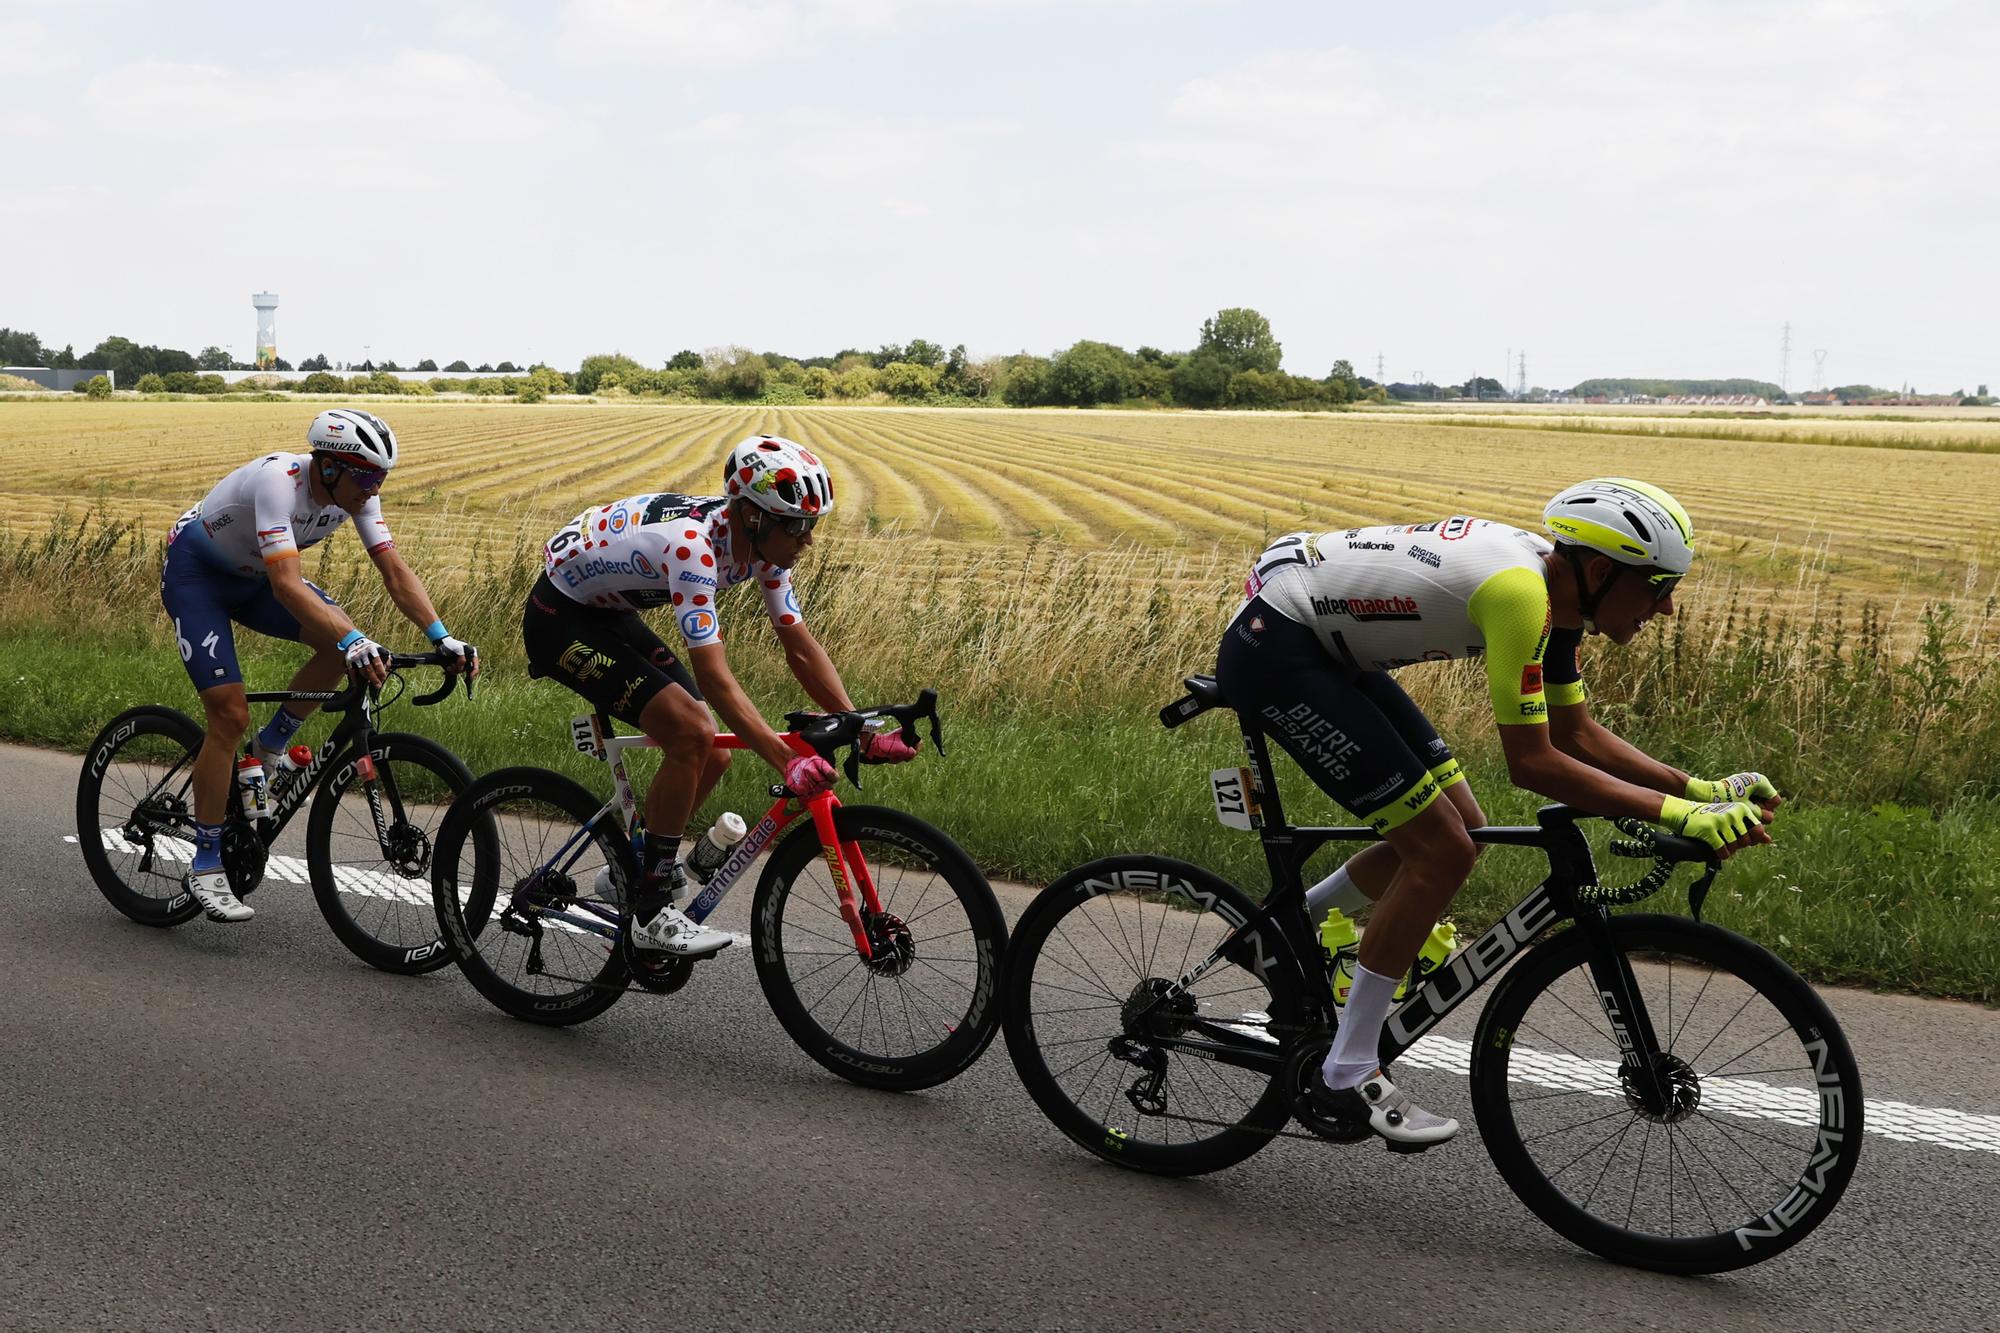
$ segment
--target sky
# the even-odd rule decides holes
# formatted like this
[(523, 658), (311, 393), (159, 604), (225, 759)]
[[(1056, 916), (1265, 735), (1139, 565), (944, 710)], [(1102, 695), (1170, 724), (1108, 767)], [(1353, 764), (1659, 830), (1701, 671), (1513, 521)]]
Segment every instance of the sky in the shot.
[(111, 333), (165, 346), (252, 348), (254, 290), (278, 293), (278, 349), (287, 358), (576, 362), (605, 350), (660, 364), (680, 349), (739, 344), (801, 356), (922, 338), (982, 355), (1054, 351), (1080, 338), (1185, 350), (1218, 308), (1250, 305), (1270, 318), (1290, 372), (1323, 377), (1338, 357), (1392, 380), (1517, 377), (1559, 388), (1593, 376), (1780, 377), (1784, 325), (1791, 324), (1790, 388), (1853, 382), (1944, 391), (2000, 381), (1994, 217), (2000, 214), (2000, 100), (1990, 93), (2000, 8), (1983, 0), (1565, 0), (1508, 4), (1242, 0), (584, 0), (538, 5), (424, 0), (315, 6), (0, 0), (0, 323), (84, 350)]

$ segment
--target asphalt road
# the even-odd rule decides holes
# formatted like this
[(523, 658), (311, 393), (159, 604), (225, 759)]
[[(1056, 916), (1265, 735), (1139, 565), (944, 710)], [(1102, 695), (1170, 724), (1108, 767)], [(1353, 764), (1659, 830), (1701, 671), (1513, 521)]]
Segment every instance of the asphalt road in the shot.
[[(1574, 1249), (1535, 1220), (1499, 1181), (1471, 1126), (1450, 1148), (1417, 1158), (1283, 1140), (1227, 1173), (1173, 1182), (1117, 1170), (1072, 1147), (1023, 1094), (1000, 1042), (964, 1077), (934, 1092), (899, 1096), (852, 1088), (801, 1055), (768, 1011), (742, 947), (704, 965), (677, 997), (630, 997), (591, 1025), (559, 1031), (530, 1027), (491, 1010), (453, 970), (411, 980), (370, 971), (331, 938), (304, 886), (267, 882), (253, 924), (155, 930), (128, 923), (99, 897), (72, 842), (76, 757), (0, 746), (0, 894), (13, 915), (0, 940), (0, 1327), (712, 1328), (1543, 1328), (2000, 1328), (2000, 1014), (1966, 1006), (1845, 992), (1829, 995), (1859, 1055), (1869, 1098), (1974, 1117), (1873, 1111), (1877, 1126), (1917, 1125), (1915, 1142), (1874, 1134), (1837, 1214), (1805, 1243), (1763, 1267), (1715, 1279), (1677, 1279), (1620, 1269)], [(1414, 1087), (1426, 1103), (1468, 1119), (1464, 1086), (1434, 1071)], [(717, 919), (745, 930), (746, 887)], [(1922, 1126), (1966, 1126), (1960, 1149)]]

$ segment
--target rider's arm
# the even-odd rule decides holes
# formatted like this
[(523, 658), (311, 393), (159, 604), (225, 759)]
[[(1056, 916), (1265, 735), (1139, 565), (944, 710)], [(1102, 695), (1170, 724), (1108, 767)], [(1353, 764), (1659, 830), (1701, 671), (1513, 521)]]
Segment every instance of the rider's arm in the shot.
[(1516, 566), (1493, 574), (1468, 599), (1468, 612), (1485, 637), (1484, 666), (1511, 782), (1542, 796), (1598, 813), (1657, 820), (1662, 810), (1662, 793), (1645, 789), (1563, 751), (1552, 740), (1542, 661), (1552, 633), (1546, 580), (1537, 570)]
[(704, 698), (735, 734), (742, 738), (750, 749), (781, 773), (796, 756), (761, 717), (729, 668), (722, 645), (719, 641), (688, 648), (687, 655), (695, 678)]
[(1586, 700), (1572, 705), (1554, 704), (1550, 710), (1550, 732), (1553, 745), (1565, 754), (1633, 784), (1678, 796), (1686, 792), (1689, 775), (1656, 760), (1591, 718)]
[(854, 707), (832, 662), (813, 634), (802, 623), (774, 624), (774, 630), (784, 650), (789, 667), (805, 691), (820, 708), (829, 711), (853, 711)]
[(394, 605), (414, 624), (425, 629), (439, 618), (420, 577), (403, 562), (392, 542), (369, 549), (369, 556), (381, 576), (385, 589)]
[(339, 606), (325, 600), (303, 580), (298, 553), (294, 552), (275, 558), (267, 558), (266, 570), (273, 593), (281, 605), (297, 619), (301, 627), (303, 641), (316, 648), (328, 648), (357, 627)]

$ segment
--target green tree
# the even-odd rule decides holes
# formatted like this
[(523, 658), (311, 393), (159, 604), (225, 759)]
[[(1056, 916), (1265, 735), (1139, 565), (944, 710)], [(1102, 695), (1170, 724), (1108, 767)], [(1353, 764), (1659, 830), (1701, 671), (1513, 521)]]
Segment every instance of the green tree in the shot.
[(66, 344), (60, 352), (49, 353), (45, 352), (47, 366), (52, 369), (74, 369), (78, 367), (78, 362), (72, 346)]
[(939, 345), (924, 339), (913, 339), (903, 350), (903, 354), (899, 359), (908, 363), (927, 368), (936, 369), (943, 363), (946, 357), (945, 349)]
[(1229, 362), (1218, 352), (1204, 348), (1184, 358), (1169, 373), (1175, 403), (1192, 407), (1214, 407), (1222, 401), (1233, 373)]
[(517, 373), (520, 369), (518, 366), (510, 361), (503, 361), (494, 368), (501, 373)]
[(139, 378), (135, 386), (135, 390), (142, 394), (166, 393), (166, 386), (161, 376), (149, 372)]
[(807, 397), (814, 399), (824, 399), (833, 393), (837, 377), (831, 369), (821, 366), (815, 366), (806, 370), (802, 382), (802, 387)]
[(915, 400), (927, 397), (937, 389), (938, 371), (931, 367), (911, 362), (899, 361), (890, 363), (879, 372), (878, 383), (880, 390), (900, 399)]
[(703, 357), (698, 353), (689, 349), (684, 349), (676, 353), (666, 364), (666, 369), (676, 371), (704, 370)]
[(877, 390), (877, 371), (865, 365), (854, 367), (838, 374), (835, 384), (835, 392), (843, 399), (858, 399), (868, 397)]
[(298, 392), (319, 394), (344, 392), (346, 385), (341, 378), (320, 368), (308, 374), (298, 384)]
[(192, 370), (174, 370), (161, 375), (166, 391), (174, 393), (188, 393), (197, 392), (198, 375)]
[(438, 372), (438, 367), (434, 360), (429, 358), (424, 358), (414, 368), (417, 372), (434, 373)]
[[(453, 361), (443, 368), (447, 374), (465, 374), (471, 372), (471, 367), (462, 359)], [(323, 364), (318, 366), (307, 366), (308, 369), (327, 369)], [(324, 361), (323, 357), (319, 360)]]
[(40, 367), (44, 365), (47, 354), (40, 341), (39, 336), (31, 332), (0, 328), (0, 366)]
[(517, 393), (517, 400), (522, 403), (538, 403), (544, 401), (547, 395), (547, 391), (545, 387), (531, 378), (519, 386)]
[(78, 387), (92, 400), (103, 400), (112, 396), (111, 381), (101, 374), (92, 377)]
[(1005, 360), (1001, 385), (1001, 399), (1011, 407), (1026, 407), (1044, 405), (1053, 401), (1050, 385), (1050, 363), (1048, 359), (1023, 353)]
[(212, 372), (233, 370), (233, 362), (226, 350), (211, 344), (195, 356), (196, 369)]
[(1127, 394), (1131, 357), (1122, 348), (1096, 341), (1080, 340), (1054, 358), (1049, 366), (1047, 394), (1050, 401), (1079, 406), (1088, 406), (1122, 400)]
[[(299, 369), (306, 372), (325, 372), (331, 370), (331, 365), (324, 353), (320, 353), (306, 359), (299, 364)], [(463, 368), (462, 362), (459, 368)]]
[(1220, 357), (1231, 371), (1255, 370), (1268, 374), (1279, 370), (1281, 359), (1281, 346), (1274, 336), (1268, 320), (1255, 310), (1247, 308), (1227, 308), (1203, 323), (1197, 352), (1211, 352)]

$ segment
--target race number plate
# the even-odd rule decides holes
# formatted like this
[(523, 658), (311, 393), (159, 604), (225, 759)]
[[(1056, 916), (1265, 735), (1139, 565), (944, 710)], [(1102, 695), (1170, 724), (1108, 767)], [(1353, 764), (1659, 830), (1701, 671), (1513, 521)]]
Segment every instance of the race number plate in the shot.
[(1251, 784), (1249, 769), (1240, 767), (1214, 770), (1210, 777), (1218, 820), (1227, 827), (1250, 830), (1261, 827), (1261, 816)]
[(594, 714), (572, 716), (571, 731), (574, 748), (579, 752), (600, 759), (604, 757), (603, 740)]

